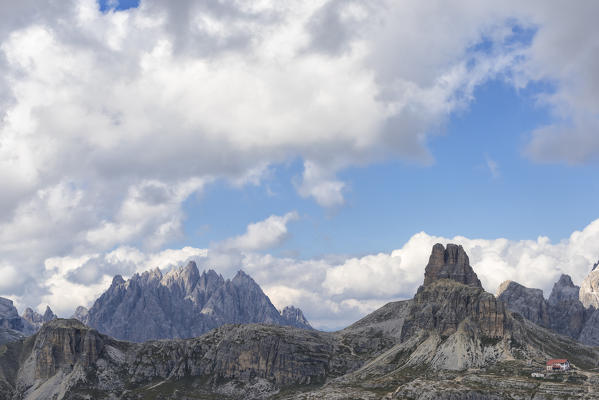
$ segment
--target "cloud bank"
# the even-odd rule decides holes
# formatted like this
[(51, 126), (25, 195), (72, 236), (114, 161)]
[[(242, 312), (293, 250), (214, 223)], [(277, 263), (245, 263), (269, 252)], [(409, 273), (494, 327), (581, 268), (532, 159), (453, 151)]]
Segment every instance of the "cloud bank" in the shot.
[[(492, 3), (458, 1), (447, 7), (445, 2), (342, 1), (171, 2), (142, 0), (139, 8), (101, 12), (95, 0), (25, 1), (0, 4), (0, 184), (0, 248), (1, 294), (33, 305), (56, 294), (54, 266), (77, 282), (95, 282), (100, 275), (51, 263), (57, 259), (83, 260), (107, 271), (117, 270), (103, 260), (89, 261), (122, 248), (136, 248), (144, 254), (159, 254), (170, 240), (183, 237), (183, 201), (219, 179), (239, 185), (260, 183), (261, 174), (278, 164), (301, 158), (305, 170), (296, 184), (298, 194), (326, 207), (342, 207), (347, 186), (337, 175), (346, 168), (395, 158), (425, 165), (435, 161), (427, 146), (452, 114), (469, 106), (477, 87), (490, 79), (502, 79), (521, 89), (533, 83), (548, 87), (538, 95), (539, 104), (550, 109), (555, 121), (531, 131), (524, 153), (535, 162), (593, 162), (599, 153), (599, 75), (599, 34), (595, 18), (599, 13), (598, 2), (507, 1)], [(263, 258), (251, 252), (260, 248), (242, 236), (231, 240), (241, 247), (232, 255), (223, 251), (212, 262), (220, 266), (243, 262), (257, 270), (260, 262), (292, 269), (300, 265), (320, 271), (318, 283), (333, 296), (350, 296), (343, 300), (331, 300), (331, 309), (353, 308), (368, 284), (345, 277), (348, 271), (364, 271), (380, 277), (379, 263), (406, 275), (400, 282), (415, 280), (405, 268), (405, 256), (373, 255), (326, 268), (326, 261), (300, 261)], [(271, 287), (287, 287), (283, 282), (273, 281)]]
[[(163, 270), (195, 260), (201, 269), (213, 268), (229, 279), (242, 268), (256, 280), (278, 308), (292, 304), (301, 307), (314, 326), (321, 329), (335, 329), (344, 327), (389, 301), (411, 298), (423, 281), (424, 272), (432, 247), (436, 243), (457, 243), (463, 246), (469, 255), (471, 263), (487, 291), (494, 292), (504, 280), (514, 280), (526, 286), (543, 289), (547, 298), (553, 285), (562, 273), (570, 274), (576, 284), (580, 284), (599, 257), (599, 220), (594, 221), (581, 231), (573, 232), (569, 238), (553, 244), (547, 237), (540, 237), (535, 240), (473, 239), (459, 236), (451, 238), (435, 236), (422, 232), (413, 235), (405, 244), (389, 253), (368, 254), (361, 257), (332, 256), (305, 260), (281, 257), (257, 251), (281, 244), (287, 229), (286, 225), (297, 218), (297, 213), (291, 212), (283, 216), (271, 216), (265, 220), (250, 224), (245, 234), (215, 244), (209, 250), (188, 247), (147, 254), (133, 247), (121, 247), (108, 253), (89, 255), (77, 259), (70, 257), (49, 259), (46, 263), (50, 293), (42, 299), (64, 315), (69, 315), (77, 304), (89, 305), (110, 283), (114, 274), (130, 275), (159, 266)], [(231, 248), (232, 243), (244, 246)]]

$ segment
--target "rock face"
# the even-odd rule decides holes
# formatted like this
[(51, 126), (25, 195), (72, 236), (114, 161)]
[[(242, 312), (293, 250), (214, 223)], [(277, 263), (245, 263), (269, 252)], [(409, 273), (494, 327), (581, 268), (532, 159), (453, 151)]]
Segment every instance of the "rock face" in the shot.
[(23, 322), (19, 315), (17, 310), (14, 306), (12, 301), (8, 299), (0, 297), (0, 327), (11, 329), (18, 331), (22, 331), (24, 326), (23, 327)]
[(471, 286), (482, 287), (481, 283), (473, 269), (469, 264), (469, 259), (462, 246), (454, 244), (448, 244), (446, 249), (442, 244), (434, 244), (428, 264), (425, 269), (425, 273), (424, 286), (428, 285), (437, 280), (442, 279), (450, 279)]
[(499, 286), (497, 293), (497, 298), (509, 306), (510, 310), (517, 312), (529, 320), (538, 325), (548, 328), (550, 327), (550, 318), (547, 303), (543, 296), (543, 291), (540, 289), (531, 289), (512, 281), (506, 281)]
[(99, 297), (86, 314), (83, 308), (78, 308), (77, 318), (100, 331), (118, 339), (141, 342), (152, 339), (179, 338), (186, 338), (198, 336), (210, 330), (227, 323), (261, 323), (293, 326), (311, 329), (309, 323), (296, 319), (290, 320), (280, 314), (253, 279), (240, 270), (232, 280), (226, 280), (211, 269), (200, 274), (195, 263), (191, 262), (184, 267), (174, 269), (164, 276), (159, 269), (136, 274), (127, 281), (120, 276), (115, 277), (109, 289)]
[(311, 326), (301, 310), (301, 309), (297, 308), (293, 306), (287, 306), (280, 312), (282, 317), (286, 320), (286, 325), (300, 328), (311, 327)]
[(75, 311), (71, 318), (76, 319), (85, 324), (87, 324), (89, 310), (86, 307), (82, 306), (78, 306)]
[(30, 308), (26, 308), (26, 309), (23, 315), (23, 319), (30, 323), (37, 331), (45, 323), (50, 321), (56, 319), (57, 317), (52, 311), (48, 305), (43, 315), (40, 314)]
[(579, 287), (575, 285), (569, 275), (562, 274), (559, 280), (555, 283), (550, 296), (547, 302), (550, 314), (550, 324), (549, 328), (557, 332), (577, 339), (588, 344), (595, 344), (595, 342), (591, 342), (589, 334), (584, 338), (579, 337), (585, 324), (589, 323), (589, 318), (592, 311), (586, 310), (584, 306), (579, 300)]
[(599, 345), (599, 312), (592, 307), (587, 309), (579, 299), (579, 287), (574, 284), (570, 276), (562, 274), (559, 280), (555, 283), (548, 300), (545, 300), (541, 289), (530, 289), (511, 281), (507, 281), (501, 284), (497, 292), (498, 299), (505, 303), (510, 310), (518, 313), (527, 319), (538, 325), (549, 329), (560, 334), (568, 336), (588, 345)]
[[(507, 310), (503, 303), (479, 287), (440, 277), (419, 288), (414, 299), (390, 303), (343, 330), (331, 333), (273, 325), (225, 325), (197, 338), (151, 341), (140, 343), (121, 342), (99, 333), (75, 320), (54, 320), (47, 323), (32, 337), (5, 344), (0, 353), (0, 399), (137, 399), (144, 398), (167, 399), (213, 398), (234, 399), (347, 399), (452, 399), (557, 398), (564, 396), (592, 398), (599, 375), (591, 370), (599, 365), (599, 350), (546, 330)], [(572, 374), (560, 383), (538, 383), (528, 377), (532, 368), (544, 368), (546, 358), (565, 358), (581, 369), (586, 369), (584, 379)], [(187, 292), (195, 286), (177, 285)], [(241, 276), (236, 284), (245, 282), (247, 276)], [(116, 288), (126, 283), (117, 279)], [(254, 298), (250, 292), (240, 298)], [(299, 315), (291, 309), (285, 314)], [(147, 283), (155, 280), (150, 276), (146, 276)]]
[(37, 329), (35, 326), (25, 319), (19, 316), (17, 309), (14, 306), (12, 301), (8, 299), (0, 297), (0, 328), (16, 331), (26, 335), (33, 334)]
[(24, 338), (25, 338), (25, 336), (22, 332), (16, 331), (12, 329), (6, 328), (0, 328), (0, 345), (20, 340)]
[(593, 267), (591, 271), (583, 281), (580, 288), (579, 297), (580, 300), (586, 308), (593, 307), (596, 309), (599, 309), (599, 269), (596, 268), (599, 264), (599, 260)]

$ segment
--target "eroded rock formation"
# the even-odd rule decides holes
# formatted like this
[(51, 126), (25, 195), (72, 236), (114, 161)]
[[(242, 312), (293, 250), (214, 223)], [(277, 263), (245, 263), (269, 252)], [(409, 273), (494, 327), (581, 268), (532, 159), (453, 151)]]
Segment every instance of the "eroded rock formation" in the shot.
[(473, 269), (469, 264), (469, 258), (461, 245), (452, 244), (448, 244), (446, 249), (442, 244), (434, 244), (429, 260), (429, 262), (425, 269), (424, 287), (439, 279), (450, 279), (471, 286), (482, 287), (481, 283)]

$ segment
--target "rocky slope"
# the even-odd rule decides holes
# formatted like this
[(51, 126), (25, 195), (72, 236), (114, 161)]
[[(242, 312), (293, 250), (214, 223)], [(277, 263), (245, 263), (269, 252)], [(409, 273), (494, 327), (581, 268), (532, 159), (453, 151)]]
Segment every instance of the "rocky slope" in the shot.
[(100, 296), (89, 310), (79, 306), (74, 316), (83, 322), (103, 333), (118, 339), (140, 342), (152, 339), (179, 338), (188, 338), (198, 336), (224, 324), (237, 323), (260, 323), (290, 326), (312, 329), (300, 310), (293, 307), (282, 313), (277, 310), (253, 279), (240, 270), (232, 280), (226, 280), (211, 269), (200, 274), (195, 263), (191, 262), (184, 267), (174, 269), (164, 275), (157, 269), (135, 275), (126, 281), (120, 276), (116, 276), (108, 290)]
[[(460, 268), (426, 281), (412, 300), (389, 303), (342, 331), (330, 333), (272, 325), (225, 325), (198, 338), (131, 343), (115, 340), (73, 320), (55, 320), (48, 323), (34, 336), (4, 345), (0, 351), (0, 398), (13, 399), (198, 399), (253, 399), (257, 398), (304, 399), (510, 399), (599, 398), (596, 391), (599, 375), (591, 370), (599, 366), (599, 349), (587, 346), (538, 326), (507, 309), (504, 304), (477, 284), (467, 284), (463, 282), (477, 283), (475, 272)], [(574, 372), (538, 380), (530, 378), (530, 372), (543, 368), (546, 358), (569, 358), (577, 368)]]

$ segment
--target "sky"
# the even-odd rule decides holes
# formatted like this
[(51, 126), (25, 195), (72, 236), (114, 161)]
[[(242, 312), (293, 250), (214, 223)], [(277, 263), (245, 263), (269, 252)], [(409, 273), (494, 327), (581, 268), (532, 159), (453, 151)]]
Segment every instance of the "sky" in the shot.
[(598, 2), (520, 1), (434, 1), (272, 0), (201, 2), (64, 0), (60, 2), (24, 0), (17, 3), (0, 0), (0, 277), (0, 296), (12, 299), (21, 312), (27, 305), (42, 311), (48, 304), (60, 316), (69, 317), (77, 305), (90, 306), (118, 273), (125, 277), (158, 266), (164, 271), (192, 260), (229, 278), (242, 268), (255, 279), (277, 307), (298, 305), (317, 329), (340, 329), (389, 301), (412, 297), (423, 278), (424, 268), (434, 242), (463, 244), (485, 288), (492, 293), (507, 278), (544, 291), (547, 297), (561, 273), (568, 273), (579, 285), (599, 257), (599, 37)]

